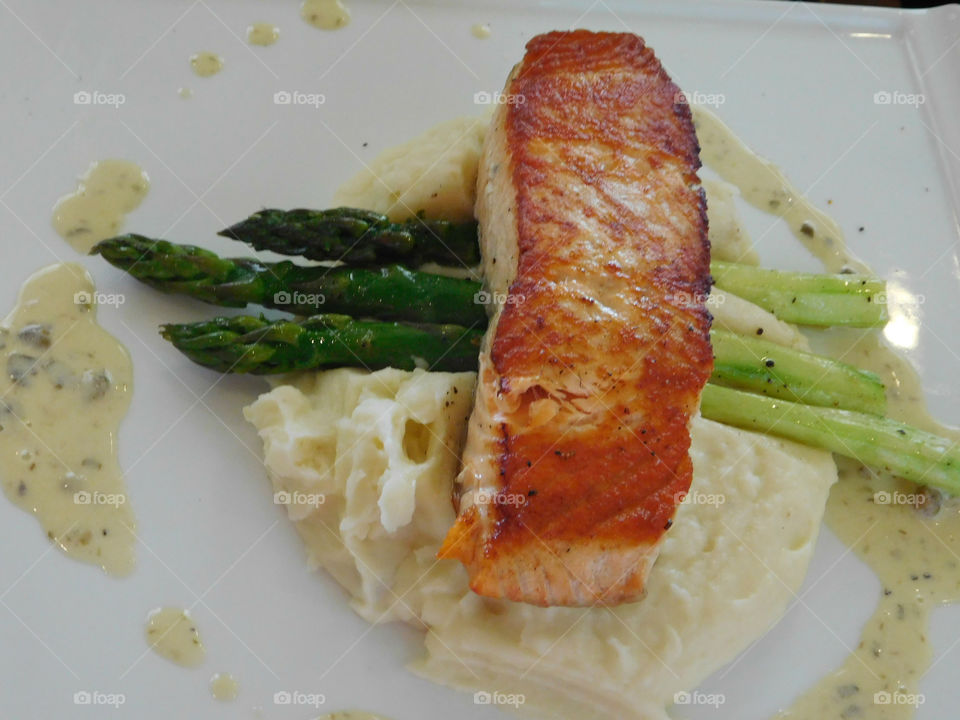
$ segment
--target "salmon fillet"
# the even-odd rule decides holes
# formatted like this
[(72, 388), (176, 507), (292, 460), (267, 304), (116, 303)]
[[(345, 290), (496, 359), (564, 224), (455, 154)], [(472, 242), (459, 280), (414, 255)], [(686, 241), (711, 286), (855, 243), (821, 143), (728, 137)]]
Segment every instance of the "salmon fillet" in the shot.
[(613, 605), (637, 599), (692, 475), (688, 424), (714, 362), (708, 336), (711, 318), (704, 305), (710, 286), (705, 199), (698, 180), (699, 151), (688, 107), (651, 50), (636, 35), (575, 31), (544, 34), (529, 41), (524, 59), (511, 73), (485, 145), (478, 181), (478, 215), (485, 277), (493, 301), (491, 322), (481, 351), (477, 391), (455, 495), (459, 515), (438, 556), (459, 559), (468, 569), (472, 590), (482, 595), (547, 606)]

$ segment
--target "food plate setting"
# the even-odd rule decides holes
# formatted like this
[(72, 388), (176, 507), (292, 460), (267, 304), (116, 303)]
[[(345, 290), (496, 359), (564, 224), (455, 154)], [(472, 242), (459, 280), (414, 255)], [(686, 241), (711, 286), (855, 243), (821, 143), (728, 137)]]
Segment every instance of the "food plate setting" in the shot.
[(0, 717), (177, 717), (378, 720), (489, 718), (941, 720), (955, 716), (960, 610), (960, 416), (958, 409), (960, 258), (959, 6), (909, 12), (782, 2), (537, 2), (105, 0), (94, 5), (0, 1), (5, 153), (0, 173), (5, 318), (0, 329), (0, 523)]

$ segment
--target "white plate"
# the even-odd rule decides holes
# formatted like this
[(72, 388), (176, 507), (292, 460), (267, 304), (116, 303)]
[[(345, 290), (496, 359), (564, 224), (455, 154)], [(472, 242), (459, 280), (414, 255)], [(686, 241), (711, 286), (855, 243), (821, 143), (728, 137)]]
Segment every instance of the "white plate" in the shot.
[[(269, 5), (259, 0), (48, 2), (0, 1), (0, 129), (4, 141), (0, 176), (0, 271), (3, 305), (11, 307), (22, 279), (43, 264), (79, 258), (50, 228), (50, 207), (92, 160), (113, 156), (134, 159), (148, 169), (154, 188), (127, 225), (137, 231), (239, 252), (213, 232), (260, 206), (325, 206), (337, 185), (381, 150), (441, 120), (476, 111), (474, 92), (498, 90), (531, 34), (575, 26), (638, 32), (647, 38), (683, 89), (725, 96), (719, 113), (756, 149), (777, 161), (810, 196), (839, 219), (854, 249), (886, 277), (902, 273), (907, 286), (924, 297), (922, 338), (912, 357), (922, 369), (934, 413), (958, 423), (956, 374), (960, 361), (957, 315), (960, 269), (955, 208), (960, 207), (960, 98), (955, 81), (960, 62), (958, 7), (920, 13), (773, 3), (498, 2), (479, 7), (437, 2), (351, 3), (353, 24), (336, 33), (319, 32), (300, 21), (295, 3)], [(326, 695), (325, 711), (362, 706), (400, 720), (497, 717), (496, 710), (472, 705), (471, 697), (418, 680), (402, 668), (419, 648), (418, 634), (400, 626), (371, 629), (349, 611), (344, 595), (328, 577), (307, 571), (299, 541), (272, 499), (260, 465), (258, 439), (239, 411), (263, 386), (253, 378), (218, 378), (180, 358), (155, 332), (160, 321), (200, 319), (212, 309), (147, 291), (97, 259), (83, 259), (104, 292), (125, 293), (125, 305), (101, 309), (102, 322), (125, 342), (135, 358), (134, 404), (121, 432), (120, 452), (142, 536), (138, 569), (130, 579), (114, 580), (51, 549), (33, 518), (0, 501), (0, 717), (11, 718), (88, 717), (311, 717), (312, 708), (274, 706), (274, 692), (295, 690)], [(866, 568), (825, 531), (802, 597), (777, 627), (727, 670), (710, 679), (706, 689), (726, 694), (727, 705), (691, 716), (762, 720), (843, 660), (874, 605), (879, 585)], [(162, 603), (192, 606), (210, 651), (203, 670), (184, 670), (146, 652), (141, 630), (146, 611)], [(928, 698), (918, 718), (954, 717), (960, 612), (950, 609), (935, 615), (932, 643), (939, 660), (921, 685)], [(779, 224), (748, 212), (748, 223), (771, 265), (814, 267)], [(242, 693), (234, 704), (218, 705), (206, 689), (209, 675), (222, 669), (238, 676)], [(251, 48), (242, 41), (246, 25), (262, 19), (281, 26), (281, 40), (271, 48)], [(205, 48), (224, 55), (222, 74), (205, 80), (192, 76), (187, 58)], [(124, 693), (127, 703), (118, 710), (75, 706), (72, 694), (80, 690)], [(73, 104), (73, 93), (83, 90), (125, 94), (122, 108)], [(323, 107), (275, 105), (272, 94), (282, 90), (325, 94)], [(875, 104), (875, 92), (924, 93), (924, 105)], [(491, 39), (475, 40), (469, 30), (476, 21), (492, 25)], [(189, 101), (176, 95), (181, 85), (195, 90)]]

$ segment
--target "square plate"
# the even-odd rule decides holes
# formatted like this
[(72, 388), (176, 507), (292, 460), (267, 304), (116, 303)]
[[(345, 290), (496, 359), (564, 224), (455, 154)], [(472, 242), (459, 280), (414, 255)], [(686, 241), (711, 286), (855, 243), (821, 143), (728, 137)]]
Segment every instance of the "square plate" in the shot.
[[(271, 5), (255, 0), (102, 0), (95, 5), (60, 1), (0, 0), (0, 92), (5, 159), (0, 167), (0, 295), (9, 308), (28, 273), (57, 260), (83, 261), (103, 291), (126, 295), (120, 308), (100, 308), (101, 322), (127, 345), (135, 360), (135, 399), (120, 434), (120, 456), (139, 523), (138, 570), (122, 581), (65, 558), (47, 543), (33, 518), (0, 501), (0, 639), (0, 716), (14, 718), (115, 716), (73, 704), (73, 693), (83, 690), (125, 694), (115, 717), (300, 717), (358, 706), (399, 720), (496, 717), (497, 710), (473, 705), (469, 696), (425, 682), (403, 670), (421, 643), (417, 631), (395, 626), (371, 628), (350, 612), (344, 594), (329, 577), (307, 571), (299, 540), (272, 499), (261, 465), (258, 437), (239, 412), (265, 385), (255, 378), (217, 378), (185, 361), (156, 335), (159, 322), (209, 317), (210, 308), (146, 291), (99, 260), (78, 257), (50, 227), (51, 207), (93, 160), (118, 156), (139, 162), (153, 179), (149, 198), (128, 218), (128, 229), (225, 251), (237, 249), (213, 233), (259, 206), (327, 206), (336, 187), (382, 150), (450, 117), (478, 112), (473, 93), (498, 90), (532, 34), (575, 26), (643, 34), (684, 90), (724, 98), (717, 111), (754, 149), (777, 162), (812, 199), (839, 219), (856, 254), (925, 298), (919, 342), (908, 354), (923, 373), (932, 411), (943, 420), (958, 423), (960, 260), (956, 211), (960, 204), (960, 93), (955, 82), (960, 63), (958, 6), (919, 12), (767, 2), (489, 2), (349, 2), (353, 23), (333, 33), (304, 25), (294, 3)], [(727, 696), (724, 707), (692, 709), (695, 717), (763, 720), (842, 661), (873, 608), (880, 587), (870, 571), (824, 530), (804, 589), (781, 623), (703, 688)], [(161, 604), (190, 606), (205, 638), (209, 659), (200, 671), (179, 669), (147, 651), (141, 630), (147, 611)], [(960, 611), (954, 608), (936, 613), (931, 638), (936, 661), (920, 688), (928, 697), (917, 718), (953, 717)], [(747, 210), (744, 216), (767, 265), (816, 268), (780, 223)], [(240, 699), (224, 706), (211, 699), (206, 682), (214, 671), (231, 671), (241, 682)], [(205, 80), (190, 74), (189, 56), (210, 49), (226, 58), (223, 73)], [(281, 27), (280, 42), (265, 49), (245, 44), (245, 27), (263, 19)], [(318, 709), (274, 705), (273, 694), (283, 690), (323, 694), (327, 702)], [(74, 92), (123, 93), (120, 107), (74, 104)], [(274, 104), (279, 91), (324, 94), (318, 107)], [(480, 21), (492, 27), (490, 39), (472, 38), (469, 28)], [(923, 103), (883, 102), (897, 93), (921, 95)], [(192, 88), (192, 99), (178, 97), (179, 87)]]

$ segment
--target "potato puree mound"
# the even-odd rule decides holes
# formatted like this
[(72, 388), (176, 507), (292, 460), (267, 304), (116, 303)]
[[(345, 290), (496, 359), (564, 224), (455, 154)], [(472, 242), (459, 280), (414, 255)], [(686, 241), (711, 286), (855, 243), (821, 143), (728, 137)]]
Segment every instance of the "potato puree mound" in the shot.
[[(662, 718), (675, 693), (693, 687), (761, 635), (781, 616), (793, 590), (802, 582), (817, 534), (829, 487), (837, 477), (830, 454), (697, 418), (692, 425), (694, 486), (679, 510), (650, 578), (644, 600), (612, 609), (543, 608), (481, 598), (469, 591), (466, 572), (457, 561), (436, 561), (435, 554), (455, 517), (450, 498), (476, 375), (383, 370), (371, 374), (344, 369), (304, 375), (263, 395), (244, 412), (263, 438), (266, 465), (275, 490), (289, 493), (288, 511), (304, 541), (312, 563), (326, 568), (353, 596), (354, 610), (371, 622), (422, 620), (432, 631), (426, 635), (426, 654), (412, 669), (435, 681), (473, 690), (523, 693), (526, 709), (556, 717)], [(326, 498), (322, 505), (296, 501), (320, 494)]]
[[(428, 627), (424, 655), (412, 668), (431, 680), (472, 690), (523, 694), (523, 710), (557, 719), (663, 720), (676, 692), (692, 688), (763, 634), (779, 618), (806, 571), (836, 468), (830, 454), (695, 418), (692, 424), (693, 487), (680, 509), (649, 578), (646, 598), (613, 609), (543, 608), (482, 598), (469, 591), (465, 569), (455, 560), (437, 561), (435, 554), (455, 517), (450, 497), (473, 395), (475, 375), (384, 370), (373, 373), (344, 369), (291, 377), (244, 410), (263, 438), (266, 467), (276, 491), (287, 491), (289, 513), (305, 543), (311, 564), (327, 569), (353, 596), (353, 608), (370, 622), (401, 620)], [(448, 122), (374, 161), (373, 168), (386, 182), (388, 189), (363, 172), (337, 195), (338, 202), (399, 214), (422, 209), (437, 217), (462, 218), (473, 207), (475, 174), (486, 123), (472, 119)], [(751, 261), (750, 243), (737, 219), (730, 186), (707, 182), (711, 242), (716, 256)], [(769, 339), (788, 345), (804, 345), (797, 331), (747, 302), (718, 296), (712, 308), (718, 325), (753, 333), (761, 325)]]
[(405, 220), (422, 211), (428, 217), (459, 221), (473, 219), (473, 202), (479, 159), (489, 119), (463, 116), (443, 123), (402, 145), (386, 150), (367, 167), (345, 183), (334, 195), (333, 204), (339, 206), (361, 207), (387, 214), (392, 220)]

